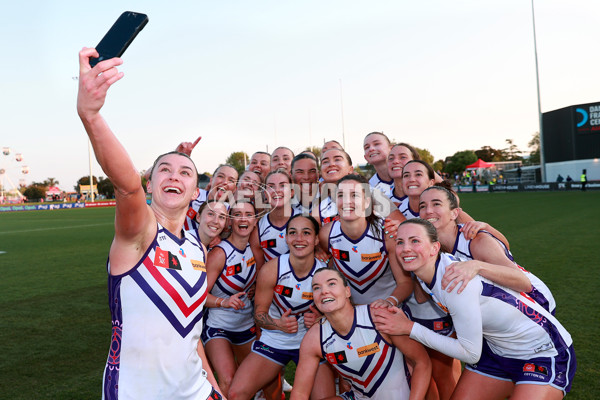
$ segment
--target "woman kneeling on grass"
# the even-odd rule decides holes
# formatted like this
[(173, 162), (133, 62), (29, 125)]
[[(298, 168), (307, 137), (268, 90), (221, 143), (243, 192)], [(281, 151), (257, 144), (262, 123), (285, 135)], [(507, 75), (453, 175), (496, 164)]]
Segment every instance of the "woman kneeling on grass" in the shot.
[(409, 319), (395, 307), (388, 310), (377, 310), (374, 320), (378, 329), (392, 335), (409, 335), (427, 346), (467, 363), (453, 394), (452, 399), (503, 399), (510, 395), (511, 400), (530, 399), (561, 399), (570, 389), (576, 367), (576, 363), (571, 336), (551, 313), (526, 295), (499, 285), (479, 276), (475, 276), (460, 294), (442, 289), (442, 279), (446, 269), (457, 260), (446, 253), (439, 253), (440, 245), (435, 227), (428, 221), (420, 219), (412, 219), (401, 224), (398, 230), (396, 253), (404, 269), (413, 273), (418, 277), (420, 286), (434, 299), (439, 306), (451, 315), (458, 338), (442, 336)]
[[(311, 391), (317, 370), (322, 359), (326, 359), (353, 388), (349, 391), (336, 398), (349, 399), (379, 399), (384, 400), (423, 399), (427, 390), (431, 375), (431, 364), (423, 346), (409, 338), (401, 336), (390, 336), (375, 329), (372, 319), (370, 305), (354, 306), (351, 301), (351, 291), (346, 279), (338, 270), (329, 267), (316, 272), (312, 281), (312, 287), (315, 304), (324, 315), (325, 319), (311, 328), (304, 338), (300, 351), (300, 360), (296, 373), (291, 400), (308, 399)], [(412, 376), (407, 368), (406, 363), (411, 366)]]
[(207, 361), (200, 338), (203, 310), (207, 295), (207, 290), (204, 248), (195, 235), (182, 230), (190, 201), (198, 197), (197, 170), (189, 155), (173, 152), (159, 156), (153, 165), (147, 187), (153, 198), (152, 204), (148, 206), (138, 172), (127, 153), (100, 114), (109, 87), (124, 75), (116, 69), (123, 62), (117, 58), (103, 61), (90, 68), (89, 57), (98, 57), (97, 50), (84, 48), (79, 54), (80, 71), (77, 110), (90, 139), (98, 162), (115, 187), (115, 234), (107, 261), (109, 300), (112, 322), (112, 340), (103, 378), (103, 398), (120, 399), (186, 399), (201, 400), (222, 398), (214, 388), (218, 387)]

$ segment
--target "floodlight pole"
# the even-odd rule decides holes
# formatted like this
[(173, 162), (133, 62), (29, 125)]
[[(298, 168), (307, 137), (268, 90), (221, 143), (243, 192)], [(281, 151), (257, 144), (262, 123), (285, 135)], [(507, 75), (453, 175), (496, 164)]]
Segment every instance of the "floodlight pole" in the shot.
[(340, 85), (340, 96), (341, 114), (342, 130), (343, 146), (345, 150), (346, 148), (345, 134), (344, 117), (343, 96), (342, 89), (342, 80), (340, 77), (339, 81)]
[(94, 201), (93, 183), (92, 166), (92, 149), (91, 142), (88, 137), (88, 150), (89, 166), (90, 190), (90, 197), (91, 201)]
[(533, 32), (534, 44), (535, 63), (536, 69), (537, 97), (538, 105), (539, 129), (539, 138), (540, 144), (539, 146), (540, 156), (541, 178), (542, 182), (546, 182), (546, 169), (544, 153), (543, 140), (543, 120), (541, 108), (540, 88), (539, 77), (538, 59), (537, 50), (537, 46), (535, 24), (534, 4), (534, 0), (531, 1), (532, 9)]

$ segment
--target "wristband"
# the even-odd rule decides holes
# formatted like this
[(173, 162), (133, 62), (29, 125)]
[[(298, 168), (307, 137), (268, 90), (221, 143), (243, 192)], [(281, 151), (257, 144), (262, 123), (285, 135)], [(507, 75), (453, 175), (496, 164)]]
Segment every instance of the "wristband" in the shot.
[(391, 304), (396, 307), (399, 305), (399, 301), (395, 296), (391, 295), (387, 297), (386, 300), (387, 302), (387, 299), (391, 298), (395, 300), (396, 302), (396, 304), (395, 305)]

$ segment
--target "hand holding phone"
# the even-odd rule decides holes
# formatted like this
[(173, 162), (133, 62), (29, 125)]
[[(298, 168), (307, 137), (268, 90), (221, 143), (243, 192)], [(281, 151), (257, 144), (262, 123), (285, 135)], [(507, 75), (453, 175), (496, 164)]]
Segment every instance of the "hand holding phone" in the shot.
[(98, 44), (95, 48), (99, 54), (99, 58), (90, 57), (90, 66), (94, 67), (98, 62), (115, 57), (120, 57), (125, 51), (137, 35), (145, 26), (149, 20), (146, 14), (127, 11), (121, 15)]

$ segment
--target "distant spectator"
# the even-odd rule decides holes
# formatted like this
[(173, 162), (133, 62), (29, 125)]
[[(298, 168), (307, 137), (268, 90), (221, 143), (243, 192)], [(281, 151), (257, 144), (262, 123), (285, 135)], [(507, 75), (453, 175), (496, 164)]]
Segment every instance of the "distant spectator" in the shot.
[(560, 183), (564, 181), (564, 179), (561, 174), (558, 174), (558, 176), (556, 180), (559, 184)]
[(582, 173), (580, 178), (581, 184), (581, 189), (582, 191), (586, 191), (587, 179), (587, 170), (583, 168)]
[(521, 178), (522, 174), (521, 166), (518, 166), (517, 172), (518, 180), (519, 184), (521, 182)]
[(567, 175), (566, 182), (571, 182), (574, 180), (569, 176), (571, 175)]

